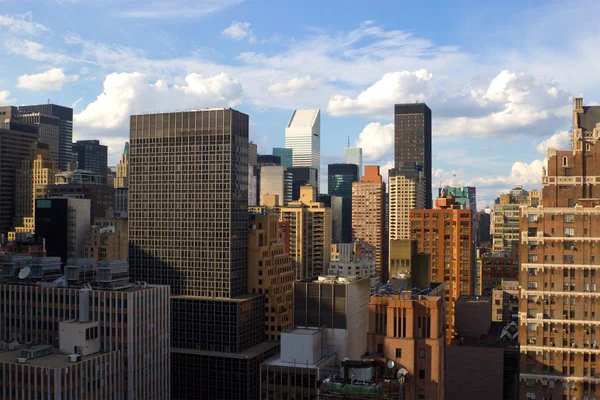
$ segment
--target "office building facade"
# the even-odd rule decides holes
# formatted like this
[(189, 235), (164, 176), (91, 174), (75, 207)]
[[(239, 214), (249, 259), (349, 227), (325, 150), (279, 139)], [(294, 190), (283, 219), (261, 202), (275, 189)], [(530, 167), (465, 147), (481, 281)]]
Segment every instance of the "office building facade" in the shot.
[(376, 266), (382, 281), (387, 281), (387, 266), (386, 253), (387, 237), (385, 231), (385, 202), (386, 192), (385, 185), (379, 170), (379, 166), (365, 166), (365, 173), (360, 182), (354, 182), (352, 185), (352, 228), (353, 240), (359, 240), (363, 241), (375, 249), (375, 256)]
[(433, 203), (432, 194), (432, 115), (431, 110), (425, 103), (413, 103), (409, 104), (396, 104), (394, 112), (394, 159), (396, 168), (404, 165), (415, 164), (421, 167), (424, 173), (426, 196), (425, 203), (427, 208), (432, 208)]
[(548, 149), (548, 168), (542, 171), (542, 201), (539, 207), (525, 205), (521, 206), (520, 223), (519, 258), (520, 262), (519, 290), (520, 398), (544, 398), (591, 399), (600, 397), (600, 386), (597, 362), (600, 355), (597, 333), (600, 317), (598, 306), (598, 287), (600, 280), (598, 272), (600, 212), (598, 197), (600, 171), (597, 162), (600, 158), (599, 138), (600, 106), (583, 106), (583, 98), (574, 98), (571, 148), (564, 150)]
[(276, 156), (280, 158), (280, 165), (284, 166), (285, 167), (292, 167), (293, 165), (293, 148), (273, 148), (273, 156)]
[(492, 252), (512, 252), (514, 247), (518, 247), (519, 235), (519, 212), (522, 205), (525, 205), (534, 207), (538, 205), (540, 201), (540, 194), (539, 190), (535, 189), (530, 192), (524, 189), (520, 186), (516, 186), (507, 194), (502, 194), (496, 200), (493, 208), (492, 223)]
[(16, 170), (22, 166), (22, 162), (30, 156), (31, 147), (38, 139), (38, 128), (36, 125), (13, 119), (11, 114), (13, 107), (2, 107), (0, 110), (0, 121), (4, 122), (0, 130), (0, 182), (2, 182), (2, 190), (0, 190), (0, 234), (6, 235), (10, 230), (13, 225), (15, 213)]
[(77, 168), (83, 170), (87, 170), (99, 176), (105, 177), (104, 178), (101, 183), (106, 184), (106, 178), (108, 171), (107, 156), (108, 150), (107, 146), (103, 145), (102, 146), (98, 140), (81, 140), (73, 143), (73, 147), (74, 158), (77, 162)]
[(426, 190), (423, 172), (419, 168), (415, 167), (411, 169), (391, 169), (388, 176), (388, 194), (389, 198), (388, 223), (389, 240), (410, 239), (411, 235), (410, 222), (410, 211), (414, 209), (421, 209), (425, 208), (426, 200)]
[[(84, 259), (65, 266), (65, 275), (55, 282), (42, 277), (53, 272), (49, 258), (37, 259), (25, 256), (13, 256), (3, 259), (3, 282), (0, 286), (0, 336), (8, 341), (45, 344), (60, 348), (63, 354), (65, 347), (69, 354), (76, 353), (83, 357), (82, 362), (93, 357), (84, 354), (95, 340), (83, 337), (83, 342), (78, 342), (72, 332), (66, 335), (66, 347), (58, 342), (58, 338), (71, 328), (75, 331), (92, 327), (97, 340), (97, 354), (106, 354), (117, 353), (118, 361), (99, 375), (119, 374), (120, 386), (118, 396), (111, 397), (99, 387), (94, 389), (101, 398), (138, 399), (164, 399), (170, 396), (169, 334), (169, 287), (159, 285), (129, 284), (127, 272), (127, 262), (122, 260), (100, 263), (97, 274), (93, 259), (91, 267)], [(73, 398), (87, 397), (93, 394), (91, 387), (101, 366), (94, 362), (94, 373), (84, 377), (82, 364), (75, 368), (80, 375), (68, 376), (64, 371), (62, 384), (67, 392), (76, 394)], [(48, 376), (33, 368), (37, 360), (31, 360), (30, 378)], [(42, 379), (20, 386), (22, 390), (44, 384)], [(17, 275), (25, 267), (30, 267), (31, 275), (22, 280)], [(3, 382), (15, 383), (10, 371), (5, 370)], [(66, 394), (43, 397), (39, 394), (31, 398), (65, 398)], [(53, 382), (44, 387), (51, 390), (59, 383)], [(90, 284), (92, 290), (83, 287), (84, 283)], [(63, 355), (62, 359), (65, 365), (68, 357)], [(62, 275), (57, 259), (58, 274)], [(70, 384), (77, 390), (69, 391)], [(3, 398), (22, 398), (9, 396)]]
[(96, 261), (109, 260), (117, 260), (128, 259), (128, 222), (127, 218), (120, 218), (109, 216), (111, 217), (97, 218), (91, 227), (87, 236), (84, 249), (84, 258), (96, 259)]
[(130, 116), (129, 211), (129, 256), (133, 279), (153, 283), (170, 284), (171, 290), (172, 398), (257, 398), (259, 391), (259, 360), (272, 356), (277, 350), (277, 342), (262, 342), (264, 335), (264, 295), (248, 293), (248, 115), (229, 109), (203, 109), (195, 111)]
[(27, 233), (33, 235), (35, 232), (35, 201), (38, 195), (37, 191), (37, 187), (54, 182), (54, 177), (59, 171), (54, 160), (50, 153), (48, 144), (39, 143), (33, 145), (30, 156), (22, 162), (21, 168), (16, 171), (15, 207), (14, 230), (9, 233), (9, 240), (15, 240), (17, 235), (23, 233)]
[(320, 109), (309, 109), (307, 110), (294, 110), (285, 130), (285, 147), (293, 150), (293, 161), (292, 163), (294, 167), (308, 167), (316, 169), (318, 174), (320, 167)]
[(309, 167), (292, 167), (286, 169), (291, 174), (292, 178), (292, 200), (297, 201), (300, 197), (301, 186), (310, 185), (317, 188), (317, 193), (318, 195), (319, 181), (319, 174), (318, 169), (313, 168)]
[[(66, 170), (72, 159), (73, 122), (73, 109), (68, 107), (61, 106), (53, 104), (43, 104), (39, 105), (28, 105), (19, 107), (19, 113), (26, 114), (38, 113), (40, 116), (40, 124), (45, 123), (48, 117), (52, 117), (53, 120), (58, 118), (59, 122), (59, 155), (56, 161), (60, 170)], [(56, 122), (52, 122), (47, 125), (52, 125)], [(47, 117), (42, 120), (42, 116)], [(50, 129), (49, 127), (40, 129)]]
[(331, 218), (332, 222), (331, 229), (331, 239), (332, 243), (342, 243), (342, 233), (343, 213), (342, 215), (343, 205), (342, 198), (338, 196), (334, 196), (325, 194), (319, 194), (317, 200), (331, 210)]
[(87, 234), (90, 228), (91, 223), (90, 208), (90, 200), (86, 199), (64, 198), (49, 198), (47, 199), (36, 199), (36, 205), (35, 216), (36, 238), (45, 240), (46, 249), (48, 257), (60, 257), (63, 262), (73, 258), (82, 258), (84, 254), (84, 248)]
[(293, 200), (292, 192), (293, 186), (293, 178), (292, 173), (288, 171), (287, 167), (281, 166), (260, 166), (260, 188), (259, 205), (265, 205), (265, 195), (277, 195), (278, 201), (277, 206), (282, 206), (286, 205)]
[(305, 279), (309, 277), (321, 275), (328, 271), (330, 261), (331, 241), (331, 210), (322, 203), (317, 202), (316, 188), (312, 186), (303, 186), (301, 190), (300, 199), (292, 202), (280, 209), (280, 220), (290, 224), (290, 254), (294, 270), (294, 279)]
[(342, 220), (341, 227), (342, 233), (341, 242), (347, 243), (352, 241), (352, 184), (359, 181), (359, 166), (351, 163), (343, 164), (328, 164), (328, 193), (334, 196), (338, 196), (342, 198)]

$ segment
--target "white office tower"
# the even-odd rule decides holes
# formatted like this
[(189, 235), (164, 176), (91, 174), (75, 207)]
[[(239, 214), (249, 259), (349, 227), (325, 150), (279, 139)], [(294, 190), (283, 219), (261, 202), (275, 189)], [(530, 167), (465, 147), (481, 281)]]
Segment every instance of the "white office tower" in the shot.
[(320, 109), (310, 109), (306, 110), (295, 110), (286, 128), (286, 140), (285, 147), (293, 149), (293, 167), (311, 167), (320, 171)]
[(344, 149), (344, 163), (349, 164), (354, 164), (358, 166), (358, 172), (359, 180), (363, 175), (363, 171), (362, 169), (363, 165), (362, 148), (354, 148), (348, 147)]

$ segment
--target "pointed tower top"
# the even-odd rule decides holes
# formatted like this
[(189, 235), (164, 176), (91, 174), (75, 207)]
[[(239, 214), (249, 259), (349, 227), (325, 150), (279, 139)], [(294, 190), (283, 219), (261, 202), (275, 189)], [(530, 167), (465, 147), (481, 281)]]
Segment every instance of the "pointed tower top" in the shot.
[(124, 155), (129, 155), (129, 143), (127, 142), (125, 142), (125, 144), (123, 152)]

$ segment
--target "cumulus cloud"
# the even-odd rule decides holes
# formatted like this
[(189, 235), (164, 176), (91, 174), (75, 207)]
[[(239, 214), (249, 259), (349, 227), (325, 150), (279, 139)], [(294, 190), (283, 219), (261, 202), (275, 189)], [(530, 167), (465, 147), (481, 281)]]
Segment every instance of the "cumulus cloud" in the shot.
[(558, 150), (570, 148), (570, 141), (569, 139), (570, 135), (568, 131), (562, 131), (552, 135), (552, 136), (538, 144), (536, 150), (541, 154), (546, 155), (549, 148), (553, 148)]
[(531, 132), (538, 135), (544, 132), (551, 126), (558, 124), (570, 115), (571, 107), (568, 103), (569, 97), (568, 93), (559, 88), (555, 83), (544, 78), (503, 70), (490, 83), (486, 91), (473, 91), (474, 100), (482, 107), (487, 107), (494, 104), (501, 105), (501, 110), (479, 117), (458, 116), (442, 119), (437, 125), (436, 134), (442, 136), (449, 136), (466, 135), (480, 137), (485, 137), (499, 135), (507, 133), (522, 133)]
[(243, 91), (240, 83), (223, 72), (214, 76), (206, 76), (194, 73), (185, 77), (185, 85), (169, 85), (166, 81), (160, 80), (150, 84), (145, 74), (135, 73), (111, 73), (105, 79), (103, 92), (81, 112), (75, 115), (75, 123), (80, 130), (99, 129), (125, 129), (130, 114), (192, 109), (215, 106), (233, 106), (241, 100)]
[(269, 92), (274, 95), (287, 97), (292, 96), (301, 90), (312, 89), (317, 88), (317, 82), (307, 75), (302, 77), (293, 78), (285, 82), (280, 82), (273, 84), (268, 87)]
[(380, 115), (391, 114), (394, 103), (402, 103), (419, 101), (419, 103), (428, 99), (432, 91), (430, 84), (433, 75), (425, 69), (421, 69), (413, 72), (409, 71), (401, 71), (386, 73), (381, 79), (361, 93), (355, 98), (348, 96), (340, 95), (336, 95), (331, 98), (328, 104), (327, 109), (330, 114), (335, 116), (356, 115)]
[(469, 181), (468, 185), (479, 187), (481, 186), (485, 187), (504, 186), (508, 185), (512, 186), (519, 185), (528, 185), (541, 186), (542, 168), (547, 167), (547, 158), (542, 160), (535, 160), (529, 163), (518, 161), (513, 164), (509, 175), (503, 176), (502, 175), (477, 177)]
[(4, 106), (9, 105), (15, 100), (10, 98), (10, 92), (6, 90), (0, 90), (0, 106)]
[(393, 123), (383, 125), (378, 122), (372, 122), (365, 126), (360, 134), (356, 147), (359, 147), (363, 149), (363, 157), (365, 162), (378, 162), (394, 151), (394, 127)]
[(251, 42), (257, 41), (253, 32), (250, 28), (250, 23), (246, 22), (241, 22), (233, 21), (232, 24), (221, 32), (222, 35), (227, 36), (235, 40), (241, 40), (247, 38)]
[(41, 73), (28, 75), (22, 75), (18, 77), (18, 82), (17, 86), (20, 88), (32, 90), (60, 90), (65, 83), (75, 81), (80, 77), (76, 74), (72, 75), (65, 75), (63, 68), (53, 68)]
[(43, 25), (38, 23), (32, 22), (32, 15), (31, 11), (26, 13), (22, 14), (15, 17), (0, 14), (0, 31), (5, 30), (11, 33), (17, 33), (36, 34), (50, 30)]

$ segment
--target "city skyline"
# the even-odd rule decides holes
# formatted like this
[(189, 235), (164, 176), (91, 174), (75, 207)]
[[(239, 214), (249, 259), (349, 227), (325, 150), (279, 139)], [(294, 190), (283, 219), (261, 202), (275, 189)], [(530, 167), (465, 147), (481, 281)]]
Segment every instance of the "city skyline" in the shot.
[[(594, 37), (595, 27), (587, 24), (577, 31), (563, 32), (556, 40), (540, 33), (544, 28), (600, 7), (589, 1), (562, 8), (559, 2), (541, 6), (519, 4), (520, 13), (513, 13), (516, 2), (480, 7), (475, 14), (463, 3), (444, 5), (436, 16), (461, 17), (468, 23), (461, 27), (436, 23), (413, 5), (391, 5), (377, 8), (359, 4), (348, 5), (340, 18), (331, 18), (340, 7), (324, 6), (319, 16), (305, 14), (310, 5), (291, 5), (284, 11), (294, 16), (294, 24), (280, 24), (279, 10), (260, 13), (265, 4), (251, 1), (224, 1), (213, 7), (207, 2), (176, 1), (177, 9), (166, 12), (151, 4), (143, 8), (131, 1), (103, 9), (93, 2), (59, 2), (46, 13), (29, 13), (16, 3), (4, 3), (0, 29), (6, 36), (0, 99), (3, 104), (36, 104), (47, 98), (60, 105), (75, 106), (74, 141), (98, 138), (109, 147), (109, 165), (116, 165), (127, 134), (129, 114), (193, 109), (208, 106), (231, 106), (252, 116), (250, 134), (262, 154), (284, 145), (284, 130), (291, 111), (296, 108), (322, 108), (322, 166), (342, 161), (348, 135), (352, 146), (363, 146), (364, 165), (379, 164), (385, 176), (389, 162), (393, 103), (424, 101), (433, 109), (433, 188), (457, 182), (479, 188), (479, 208), (491, 204), (498, 193), (520, 184), (529, 189), (538, 187), (547, 146), (563, 147), (568, 135), (569, 97), (582, 94), (593, 103), (600, 81), (571, 69), (588, 63), (589, 53), (582, 50)], [(202, 20), (199, 36), (211, 37), (215, 43), (200, 43), (182, 34), (186, 28)], [(81, 23), (91, 14), (105, 17), (102, 27), (93, 30)], [(326, 169), (321, 170), (321, 182), (326, 188)], [(311, 54), (315, 62), (300, 62)], [(517, 42), (509, 48), (499, 43)], [(147, 41), (152, 34), (161, 40)], [(526, 41), (505, 39), (527, 37)]]

